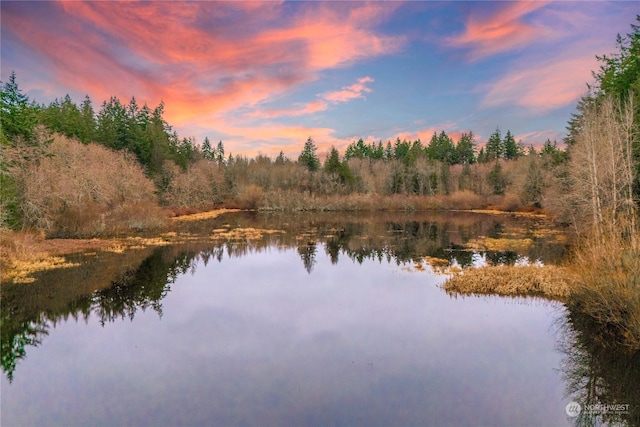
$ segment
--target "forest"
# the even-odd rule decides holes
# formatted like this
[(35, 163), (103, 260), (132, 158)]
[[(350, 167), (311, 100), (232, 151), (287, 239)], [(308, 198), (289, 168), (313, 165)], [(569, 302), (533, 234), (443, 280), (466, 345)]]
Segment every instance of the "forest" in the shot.
[[(1, 224), (12, 229), (35, 228), (44, 230), (48, 237), (95, 237), (130, 229), (152, 228), (161, 222), (162, 209), (178, 212), (224, 207), (289, 210), (450, 209), (492, 208), (513, 211), (527, 206), (539, 210), (554, 179), (563, 172), (568, 154), (548, 139), (539, 151), (517, 142), (509, 129), (503, 137), (499, 128), (491, 135), (485, 147), (477, 150), (474, 132), (463, 133), (456, 142), (444, 131), (434, 134), (428, 143), (406, 140), (366, 142), (361, 139), (349, 145), (342, 154), (334, 147), (321, 159), (312, 136), (302, 145), (298, 159), (288, 159), (282, 152), (274, 159), (261, 154), (251, 158), (241, 155), (226, 154), (223, 142), (212, 143), (207, 136), (201, 143), (191, 138), (180, 138), (164, 118), (164, 105), (139, 107), (134, 97), (126, 105), (114, 97), (104, 102), (96, 114), (89, 96), (77, 106), (68, 95), (47, 105), (39, 105), (23, 94), (14, 72), (2, 87), (3, 126), (1, 135), (3, 150)], [(132, 213), (143, 211), (145, 218), (131, 219)]]
[(152, 108), (133, 99), (126, 103), (113, 96), (96, 111), (89, 96), (78, 105), (67, 95), (46, 105), (30, 99), (19, 85), (15, 72), (1, 85), (0, 224), (4, 237), (19, 231), (38, 230), (48, 238), (92, 238), (160, 229), (170, 216), (222, 207), (282, 211), (316, 210), (321, 211), (472, 209), (543, 212), (565, 225), (576, 238), (576, 252), (571, 261), (576, 272), (573, 303), (606, 325), (617, 325), (621, 339), (640, 349), (640, 240), (638, 236), (638, 204), (640, 197), (640, 25), (632, 25), (631, 33), (617, 38), (617, 52), (597, 57), (601, 66), (568, 122), (566, 139), (560, 144), (547, 140), (541, 148), (521, 146), (510, 131), (497, 128), (480, 149), (472, 131), (462, 134), (456, 142), (444, 131), (434, 134), (429, 141), (353, 141), (342, 153), (335, 147), (320, 156), (312, 134), (301, 145), (299, 157), (292, 159), (281, 153), (275, 159), (261, 154), (251, 158), (226, 152), (223, 142), (180, 137), (164, 117), (164, 103)]

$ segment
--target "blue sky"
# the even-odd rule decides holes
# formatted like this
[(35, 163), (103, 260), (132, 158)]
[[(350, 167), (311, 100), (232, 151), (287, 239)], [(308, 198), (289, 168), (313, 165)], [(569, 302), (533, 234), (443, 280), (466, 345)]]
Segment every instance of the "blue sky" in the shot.
[(34, 2), (1, 1), (1, 77), (4, 82), (14, 69), (21, 87), (36, 102), (47, 103), (68, 94), (78, 103), (89, 94), (96, 109), (113, 94), (126, 103), (134, 95), (138, 103), (154, 107), (162, 100), (166, 105), (166, 118), (182, 136), (224, 141), (227, 152), (238, 154), (297, 155), (308, 137), (314, 138), (321, 154), (333, 145), (341, 150), (360, 137), (370, 141), (420, 138), (426, 144), (434, 132), (444, 130), (455, 138), (462, 132), (473, 131), (481, 145), (498, 126), (504, 132), (508, 129), (525, 144), (541, 145), (547, 138), (561, 140), (571, 114), (598, 64), (594, 56), (616, 52), (616, 34), (626, 34), (640, 11), (637, 2), (500, 1), (442, 2), (419, 1), (399, 2)]

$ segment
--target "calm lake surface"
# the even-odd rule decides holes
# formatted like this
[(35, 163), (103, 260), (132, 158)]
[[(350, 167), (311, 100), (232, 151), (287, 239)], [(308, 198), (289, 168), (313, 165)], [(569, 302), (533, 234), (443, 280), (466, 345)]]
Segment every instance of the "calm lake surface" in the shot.
[[(424, 258), (446, 260), (455, 266), (489, 263), (552, 263), (561, 260), (566, 250), (563, 240), (541, 220), (464, 214), (380, 215), (351, 217), (338, 215), (229, 214), (214, 220), (185, 225), (177, 232), (190, 237), (180, 244), (143, 248), (123, 253), (110, 252), (76, 255), (80, 267), (41, 273), (34, 283), (2, 286), (2, 387), (1, 426), (120, 426), (234, 425), (277, 426), (323, 425), (560, 426), (602, 422), (603, 417), (568, 416), (565, 408), (572, 400), (585, 405), (596, 401), (584, 394), (583, 382), (595, 376), (603, 385), (605, 403), (631, 404), (627, 414), (616, 414), (616, 420), (633, 426), (637, 413), (637, 360), (590, 348), (585, 327), (560, 303), (537, 299), (449, 296), (439, 286), (446, 278)], [(507, 250), (478, 250), (480, 237), (514, 240)], [(599, 365), (586, 375), (584, 365)], [(615, 392), (606, 384), (617, 383)]]

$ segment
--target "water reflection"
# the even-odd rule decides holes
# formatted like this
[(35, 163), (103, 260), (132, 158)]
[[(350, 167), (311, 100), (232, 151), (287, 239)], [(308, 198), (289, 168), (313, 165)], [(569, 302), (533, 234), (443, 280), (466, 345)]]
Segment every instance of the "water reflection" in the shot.
[(567, 316), (558, 319), (560, 332), (558, 347), (564, 355), (562, 366), (563, 378), (566, 384), (568, 398), (580, 405), (581, 411), (573, 420), (576, 426), (583, 427), (610, 425), (640, 426), (640, 352), (632, 352), (616, 343), (618, 340), (589, 317), (579, 313), (568, 311)]
[[(294, 215), (245, 213), (226, 216), (214, 221), (204, 221), (183, 225), (181, 232), (191, 235), (208, 236), (214, 228), (236, 229), (282, 230), (282, 233), (266, 233), (259, 236), (199, 240), (179, 245), (130, 251), (124, 254), (108, 253), (78, 255), (74, 258), (82, 267), (41, 272), (33, 284), (3, 285), (1, 299), (2, 368), (9, 380), (13, 380), (18, 361), (25, 358), (28, 347), (38, 346), (57, 323), (71, 318), (87, 320), (91, 315), (96, 315), (102, 325), (120, 318), (134, 319), (137, 312), (150, 309), (162, 316), (162, 301), (168, 293), (177, 276), (194, 269), (201, 260), (205, 266), (212, 260), (221, 261), (226, 257), (233, 258), (273, 248), (296, 248), (305, 270), (312, 274), (320, 246), (335, 266), (343, 256), (359, 264), (369, 260), (393, 262), (397, 265), (422, 262), (425, 257), (439, 258), (463, 267), (472, 265), (480, 260), (492, 264), (512, 264), (522, 259), (550, 263), (560, 260), (566, 249), (562, 242), (550, 241), (534, 231), (547, 228), (548, 224), (532, 219), (503, 218), (470, 214), (449, 214), (409, 215), (387, 214), (349, 216), (332, 214)], [(501, 237), (516, 228), (524, 236), (534, 236), (531, 245), (521, 252), (492, 250), (480, 251), (467, 249), (466, 244), (479, 236)]]
[[(554, 303), (498, 298), (461, 298), (453, 300), (433, 285), (439, 279), (428, 272), (412, 273), (394, 266), (412, 265), (432, 256), (464, 267), (475, 263), (556, 262), (566, 250), (562, 242), (546, 240), (540, 230), (549, 226), (533, 220), (470, 216), (362, 216), (348, 221), (341, 217), (242, 214), (184, 226), (179, 232), (202, 237), (177, 245), (114, 253), (78, 255), (83, 267), (42, 273), (34, 284), (2, 285), (2, 368), (11, 385), (3, 390), (3, 407), (16, 421), (23, 406), (25, 414), (57, 424), (97, 425), (110, 423), (157, 424), (281, 425), (286, 420), (289, 424), (416, 425), (429, 421), (437, 425), (558, 425), (564, 422), (585, 426), (619, 422), (624, 425), (639, 425), (640, 361), (611, 347), (605, 335), (579, 316)], [(581, 415), (575, 419), (565, 416), (562, 392), (566, 385), (566, 401), (575, 400), (585, 407), (596, 404), (629, 404), (629, 414)], [(515, 235), (515, 230), (532, 242), (521, 250), (469, 250), (469, 242), (483, 235), (496, 240)], [(283, 231), (223, 238), (211, 236), (211, 229), (250, 229)], [(548, 329), (554, 315), (561, 326), (555, 353)], [(86, 323), (86, 328), (74, 327), (72, 319)], [(34, 349), (50, 341), (53, 349)], [(93, 401), (69, 402), (93, 395)], [(557, 378), (560, 365), (564, 384)]]

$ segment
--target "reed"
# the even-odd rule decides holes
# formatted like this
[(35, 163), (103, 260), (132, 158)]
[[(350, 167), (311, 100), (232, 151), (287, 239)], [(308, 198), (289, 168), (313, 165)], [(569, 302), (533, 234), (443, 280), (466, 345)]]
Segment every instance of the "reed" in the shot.
[(576, 251), (572, 265), (572, 273), (576, 278), (576, 284), (568, 307), (590, 317), (605, 330), (611, 333), (623, 345), (632, 350), (640, 350), (640, 235), (636, 224), (629, 233), (613, 232), (591, 236), (581, 241)]
[(477, 268), (469, 268), (449, 278), (441, 287), (449, 294), (483, 295), (522, 296), (534, 296), (563, 301), (567, 300), (571, 294), (571, 280), (565, 268), (556, 266), (505, 266), (488, 266)]

